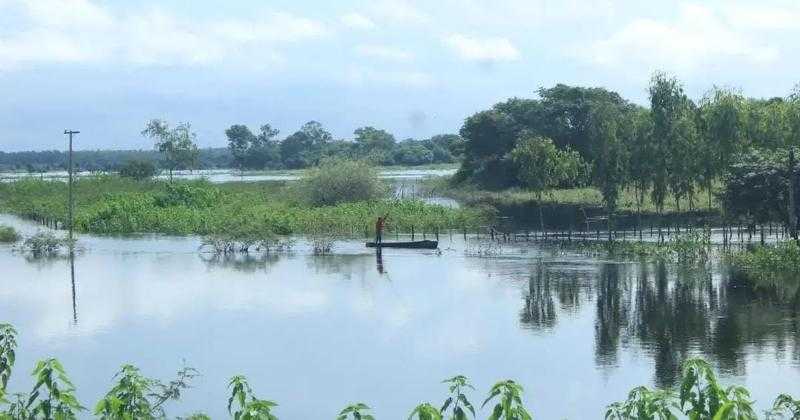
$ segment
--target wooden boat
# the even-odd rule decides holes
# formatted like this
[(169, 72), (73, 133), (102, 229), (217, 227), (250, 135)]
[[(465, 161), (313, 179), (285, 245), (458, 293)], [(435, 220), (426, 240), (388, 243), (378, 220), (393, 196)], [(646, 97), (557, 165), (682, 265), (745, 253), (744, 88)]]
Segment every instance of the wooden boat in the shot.
[(365, 247), (372, 248), (378, 247), (385, 248), (397, 248), (420, 249), (434, 249), (438, 248), (438, 241), (426, 240), (420, 241), (398, 242), (383, 242), (377, 245), (375, 242), (367, 242)]

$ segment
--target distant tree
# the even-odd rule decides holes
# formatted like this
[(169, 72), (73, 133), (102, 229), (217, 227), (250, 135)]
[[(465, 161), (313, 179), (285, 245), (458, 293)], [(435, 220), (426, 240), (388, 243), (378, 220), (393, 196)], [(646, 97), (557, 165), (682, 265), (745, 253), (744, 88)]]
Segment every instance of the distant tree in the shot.
[(760, 99), (748, 99), (746, 106), (746, 136), (751, 146), (759, 148), (774, 150), (778, 148), (787, 146), (790, 142), (791, 132), (791, 128), (788, 121), (790, 112), (790, 102), (781, 98), (771, 98), (766, 100)]
[(283, 164), (288, 168), (302, 168), (318, 164), (323, 155), (323, 150), (327, 143), (331, 142), (332, 138), (331, 134), (325, 130), (319, 122), (311, 121), (303, 125), (300, 130), (294, 133), (281, 142), (280, 147), (280, 153)]
[(397, 145), (394, 158), (395, 162), (404, 165), (414, 166), (432, 163), (434, 156), (432, 151), (424, 146), (421, 142), (410, 140), (405, 140)]
[(591, 153), (594, 157), (593, 173), (593, 179), (603, 195), (603, 200), (610, 219), (617, 207), (619, 192), (626, 180), (628, 157), (624, 138), (632, 133), (624, 131), (630, 129), (631, 125), (622, 122), (624, 117), (619, 109), (608, 103), (598, 103), (592, 110), (590, 121), (589, 132), (591, 140)]
[(180, 123), (175, 128), (171, 128), (167, 122), (162, 120), (154, 119), (149, 122), (141, 133), (143, 136), (154, 140), (156, 149), (164, 155), (164, 162), (169, 172), (169, 177), (171, 181), (173, 177), (173, 171), (177, 169), (191, 169), (196, 166), (199, 153), (198, 149), (195, 143), (196, 139), (196, 134), (191, 131), (191, 125), (188, 123)]
[(120, 177), (130, 178), (139, 181), (147, 180), (153, 178), (157, 172), (157, 168), (153, 162), (148, 160), (132, 160), (127, 162), (120, 168), (119, 173)]
[(645, 195), (652, 183), (656, 162), (659, 157), (655, 155), (653, 144), (653, 121), (650, 111), (645, 109), (640, 109), (631, 115), (631, 125), (632, 131), (630, 135), (626, 137), (627, 144), (626, 147), (629, 159), (628, 166), (628, 183), (632, 185), (635, 192), (637, 209), (637, 213), (641, 213)]
[(354, 131), (354, 140), (356, 149), (359, 156), (364, 157), (378, 164), (393, 164), (392, 153), (395, 147), (395, 139), (393, 135), (383, 130), (368, 126), (359, 128)]
[(431, 148), (434, 154), (434, 161), (443, 163), (447, 162), (451, 162), (462, 157), (464, 153), (464, 139), (460, 136), (456, 134), (439, 134), (430, 138)]
[(730, 166), (733, 156), (744, 150), (747, 133), (747, 112), (745, 99), (739, 94), (733, 91), (715, 87), (701, 102), (699, 109), (700, 115), (700, 127), (701, 133), (700, 152), (704, 164), (699, 167), (708, 195), (708, 205), (711, 206), (712, 189), (712, 182)]
[(697, 151), (689, 150), (693, 142), (692, 133), (693, 128), (690, 124), (690, 103), (677, 79), (668, 77), (665, 73), (654, 73), (649, 89), (652, 115), (653, 119), (653, 138), (654, 154), (657, 158), (653, 168), (652, 198), (658, 210), (662, 212), (668, 189), (673, 189), (677, 204), (686, 187), (684, 183), (688, 164), (685, 160), (689, 154)]
[(480, 112), (467, 118), (460, 131), (460, 135), (465, 141), (462, 165), (457, 174), (457, 179), (462, 180), (471, 179), (486, 187), (493, 188), (499, 188), (511, 186), (515, 182), (516, 178), (509, 154), (514, 147), (519, 127), (512, 117), (504, 112), (496, 110), (489, 110)]
[(252, 143), (256, 141), (256, 137), (246, 125), (233, 125), (225, 131), (225, 133), (228, 139), (228, 147), (232, 154), (234, 163), (240, 170), (244, 170), (249, 154)]
[(519, 179), (523, 185), (535, 193), (539, 203), (540, 223), (543, 230), (544, 227), (541, 198), (545, 191), (564, 185), (576, 185), (584, 174), (585, 164), (579, 154), (571, 149), (559, 150), (551, 139), (533, 135), (529, 133), (523, 133), (516, 146), (511, 153), (511, 158), (515, 166)]
[(562, 148), (568, 146), (579, 152), (584, 159), (591, 161), (593, 149), (591, 131), (596, 122), (593, 115), (599, 106), (619, 112), (610, 112), (609, 115), (620, 116), (630, 109), (630, 104), (617, 93), (603, 88), (593, 87), (589, 88), (558, 84), (551, 88), (539, 88), (538, 93), (541, 98), (538, 113), (534, 116), (526, 117), (535, 123), (537, 127), (535, 131), (554, 140), (556, 145)]
[(228, 147), (231, 152), (235, 164), (240, 170), (247, 169), (262, 169), (269, 166), (276, 166), (280, 161), (280, 153), (278, 144), (274, 138), (279, 134), (278, 130), (272, 128), (268, 123), (261, 126), (258, 136), (254, 135), (245, 125), (234, 125), (227, 129), (225, 133), (228, 138)]

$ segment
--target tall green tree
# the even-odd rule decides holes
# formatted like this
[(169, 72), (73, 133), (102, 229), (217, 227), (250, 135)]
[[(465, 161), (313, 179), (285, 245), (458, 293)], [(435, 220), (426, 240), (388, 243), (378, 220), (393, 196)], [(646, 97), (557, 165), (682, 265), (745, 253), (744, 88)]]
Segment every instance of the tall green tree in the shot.
[(564, 150), (559, 150), (551, 139), (533, 135), (529, 133), (524, 133), (511, 153), (511, 157), (516, 168), (517, 175), (522, 184), (531, 190), (536, 194), (538, 203), (541, 229), (544, 230), (544, 224), (542, 212), (542, 194), (547, 190), (564, 185), (574, 186), (584, 174), (585, 164), (578, 153), (568, 148)]
[(644, 201), (645, 195), (651, 186), (653, 181), (653, 173), (657, 157), (654, 152), (653, 141), (653, 120), (650, 111), (645, 109), (637, 109), (631, 116), (631, 126), (632, 130), (631, 135), (626, 137), (627, 144), (626, 148), (628, 152), (628, 178), (627, 183), (633, 186), (634, 190), (637, 207), (637, 213), (641, 215), (641, 210)]
[(623, 124), (623, 112), (609, 103), (600, 102), (592, 110), (589, 131), (591, 139), (591, 152), (594, 157), (593, 172), (593, 179), (603, 195), (603, 201), (611, 221), (611, 216), (616, 210), (620, 190), (624, 183), (627, 175), (626, 168), (628, 160), (627, 155), (625, 137), (630, 137), (631, 133), (624, 130), (630, 130), (630, 124)]
[(701, 102), (699, 109), (701, 136), (700, 152), (703, 164), (698, 167), (700, 176), (708, 194), (708, 204), (711, 208), (712, 190), (712, 184), (730, 165), (734, 156), (744, 150), (747, 133), (747, 112), (745, 99), (738, 93), (731, 90), (715, 87)]
[(324, 129), (320, 123), (315, 121), (310, 121), (303, 125), (301, 129), (291, 135), (281, 142), (280, 147), (280, 154), (284, 166), (291, 169), (302, 168), (318, 164), (323, 155), (323, 150), (326, 145), (332, 141), (332, 137), (330, 133)]
[(357, 151), (360, 156), (366, 157), (378, 164), (392, 164), (392, 153), (396, 142), (394, 136), (386, 131), (369, 126), (357, 128), (354, 132), (354, 139)]
[(677, 205), (681, 197), (692, 193), (693, 177), (690, 171), (694, 166), (693, 162), (698, 150), (693, 149), (696, 145), (697, 137), (693, 111), (693, 105), (684, 92), (683, 87), (677, 79), (659, 71), (652, 77), (649, 89), (653, 127), (653, 150), (656, 161), (653, 166), (652, 199), (660, 213), (662, 212), (668, 189), (674, 194)]
[(140, 133), (145, 137), (152, 139), (155, 143), (155, 147), (164, 157), (164, 161), (169, 173), (170, 181), (173, 177), (173, 171), (177, 169), (193, 169), (197, 164), (199, 153), (196, 143), (196, 134), (192, 131), (190, 123), (180, 123), (172, 129), (166, 121), (157, 119), (153, 119), (147, 123), (146, 128)]
[(233, 125), (225, 131), (226, 136), (228, 139), (228, 148), (232, 155), (234, 163), (240, 170), (244, 170), (249, 154), (251, 144), (255, 141), (256, 137), (246, 125)]
[(473, 180), (486, 187), (493, 188), (500, 188), (513, 185), (516, 180), (509, 154), (515, 145), (518, 129), (517, 124), (511, 116), (504, 112), (496, 110), (489, 110), (480, 112), (467, 118), (460, 131), (460, 136), (465, 139), (463, 163), (456, 176), (457, 180)]

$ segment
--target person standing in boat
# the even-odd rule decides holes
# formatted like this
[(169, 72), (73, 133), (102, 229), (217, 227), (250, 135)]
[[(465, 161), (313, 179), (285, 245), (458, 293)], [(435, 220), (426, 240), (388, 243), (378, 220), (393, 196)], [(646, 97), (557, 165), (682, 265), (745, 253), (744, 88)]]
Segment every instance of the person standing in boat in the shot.
[(385, 224), (389, 214), (383, 216), (379, 216), (376, 222), (375, 227), (376, 236), (375, 243), (378, 247), (382, 242), (382, 235)]

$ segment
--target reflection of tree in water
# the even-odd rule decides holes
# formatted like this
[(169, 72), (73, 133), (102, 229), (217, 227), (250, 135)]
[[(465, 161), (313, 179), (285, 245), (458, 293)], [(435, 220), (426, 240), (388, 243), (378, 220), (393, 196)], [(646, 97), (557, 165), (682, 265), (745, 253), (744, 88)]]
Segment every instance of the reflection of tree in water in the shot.
[(370, 257), (363, 255), (348, 255), (333, 254), (329, 255), (312, 256), (306, 259), (309, 268), (311, 268), (316, 272), (321, 272), (327, 274), (344, 274), (347, 278), (354, 273), (356, 266), (358, 266), (358, 272), (363, 274), (370, 265), (366, 265), (371, 262), (374, 267), (374, 262), (370, 261)]
[(250, 273), (258, 271), (266, 271), (271, 266), (275, 264), (280, 259), (281, 255), (273, 253), (269, 254), (265, 253), (251, 254), (246, 253), (242, 254), (201, 254), (200, 257), (208, 268), (213, 268), (232, 269), (238, 271)]
[(629, 304), (624, 296), (625, 282), (620, 279), (621, 265), (608, 263), (602, 265), (597, 289), (595, 333), (595, 354), (596, 363), (601, 366), (616, 366), (618, 349), (620, 344), (622, 326), (624, 326)]
[[(574, 313), (580, 308), (582, 300), (589, 300), (591, 296), (591, 287), (587, 285), (585, 275), (578, 271), (560, 270), (560, 267), (537, 264), (535, 272), (529, 279), (527, 292), (524, 297), (525, 304), (520, 316), (520, 322), (524, 328), (535, 329), (551, 329), (557, 324), (558, 312)], [(588, 289), (588, 293), (582, 295), (580, 291)], [(557, 297), (558, 307), (555, 305)]]
[[(781, 359), (788, 353), (795, 360), (800, 361), (800, 281), (754, 282), (728, 270), (707, 264), (693, 265), (680, 265), (661, 263), (624, 264), (600, 264), (598, 274), (592, 278), (595, 303), (595, 357), (597, 366), (609, 368), (616, 365), (620, 346), (635, 343), (653, 356), (655, 382), (660, 386), (675, 385), (682, 361), (691, 355), (700, 355), (715, 362), (724, 373), (745, 374), (745, 356), (750, 353), (769, 354), (771, 349)], [(560, 314), (580, 307), (582, 291), (593, 291), (586, 283), (578, 281), (576, 274), (539, 264), (529, 281), (520, 318), (524, 328), (546, 330), (554, 328)]]
[(676, 278), (671, 278), (666, 263), (660, 262), (653, 265), (640, 264), (635, 279), (635, 304), (628, 334), (653, 352), (656, 382), (660, 386), (669, 386), (674, 384), (679, 374), (680, 365), (693, 347), (703, 346), (711, 333), (712, 312), (717, 302), (716, 293), (712, 285), (709, 268), (704, 267), (694, 270), (684, 267), (679, 268)]
[(525, 297), (525, 306), (521, 314), (521, 324), (527, 328), (538, 329), (549, 329), (556, 325), (557, 319), (557, 313), (553, 296), (553, 287), (551, 283), (549, 274), (542, 264), (538, 264), (535, 275), (530, 278), (528, 284), (528, 292)]

